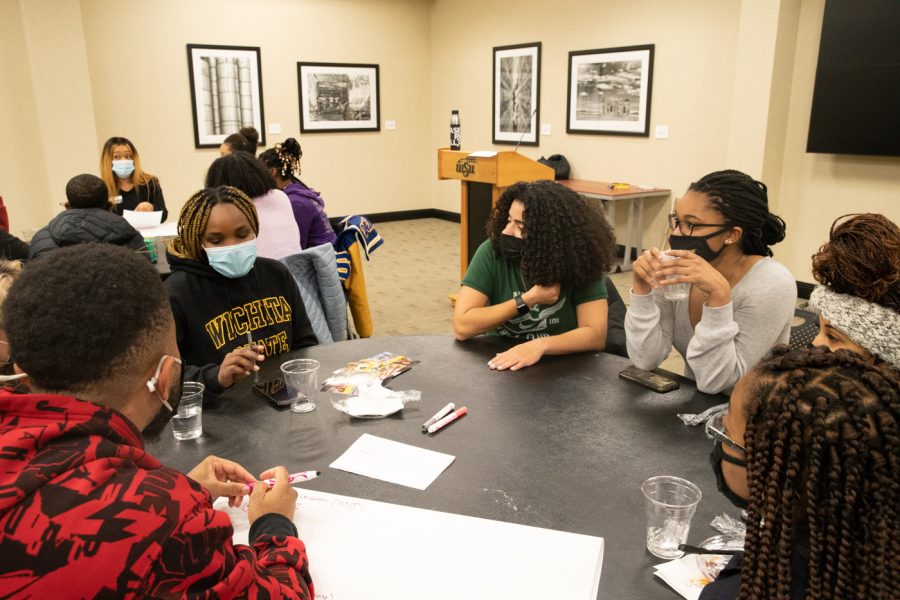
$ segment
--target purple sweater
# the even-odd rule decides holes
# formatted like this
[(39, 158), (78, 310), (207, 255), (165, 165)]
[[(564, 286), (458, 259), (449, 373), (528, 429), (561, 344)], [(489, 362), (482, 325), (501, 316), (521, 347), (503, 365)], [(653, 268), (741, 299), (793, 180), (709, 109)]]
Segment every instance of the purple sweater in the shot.
[(299, 181), (292, 181), (283, 190), (289, 199), (300, 234), (302, 250), (327, 243), (334, 243), (336, 235), (331, 226), (324, 208), (324, 201), (317, 192)]

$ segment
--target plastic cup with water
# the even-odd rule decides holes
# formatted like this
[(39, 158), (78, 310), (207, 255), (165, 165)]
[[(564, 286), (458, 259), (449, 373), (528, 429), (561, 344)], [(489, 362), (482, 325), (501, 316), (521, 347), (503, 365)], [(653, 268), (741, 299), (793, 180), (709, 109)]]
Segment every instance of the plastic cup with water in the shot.
[(307, 413), (316, 409), (315, 399), (318, 389), (318, 372), (320, 363), (312, 359), (294, 359), (281, 364), (281, 369), (285, 383), (290, 393), (294, 398), (290, 406), (290, 411), (298, 413)]
[(678, 546), (687, 542), (691, 521), (702, 495), (700, 489), (694, 484), (684, 479), (672, 476), (655, 476), (644, 481), (641, 488), (645, 498), (645, 506), (647, 522), (646, 531), (646, 548), (655, 556), (665, 559), (673, 559), (684, 555)]
[(201, 383), (188, 381), (183, 383), (181, 399), (175, 414), (172, 418), (173, 433), (176, 440), (193, 440), (202, 436), (202, 405), (205, 386)]
[[(686, 283), (675, 283), (663, 286), (663, 292), (664, 298), (671, 301), (684, 299), (687, 298), (690, 290), (690, 284)], [(678, 257), (670, 255), (665, 252), (661, 252), (657, 258), (663, 263), (678, 260)], [(677, 280), (682, 277), (678, 275), (669, 275), (665, 278), (669, 281)]]

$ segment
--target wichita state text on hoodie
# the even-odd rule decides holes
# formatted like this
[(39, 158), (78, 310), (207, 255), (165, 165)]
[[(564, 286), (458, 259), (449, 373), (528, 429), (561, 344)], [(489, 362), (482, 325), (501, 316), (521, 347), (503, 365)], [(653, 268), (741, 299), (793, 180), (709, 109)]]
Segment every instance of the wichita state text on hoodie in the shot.
[(165, 281), (174, 316), (178, 346), (185, 364), (185, 380), (201, 381), (213, 394), (223, 391), (218, 382), (219, 365), (228, 353), (247, 344), (247, 332), (251, 334), (254, 344), (265, 345), (264, 355), (270, 356), (317, 344), (317, 339), (312, 328), (296, 283), (286, 267), (275, 260), (258, 257), (252, 270), (244, 277), (231, 279), (219, 274), (207, 264), (166, 255), (173, 274)]

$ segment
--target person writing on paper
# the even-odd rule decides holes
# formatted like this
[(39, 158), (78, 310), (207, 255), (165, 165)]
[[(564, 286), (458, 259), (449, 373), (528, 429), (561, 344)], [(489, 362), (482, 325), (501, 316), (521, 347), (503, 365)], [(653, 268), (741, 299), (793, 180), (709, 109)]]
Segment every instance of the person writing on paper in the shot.
[[(686, 194), (675, 203), (675, 212), (669, 216), (671, 250), (665, 253), (676, 258), (663, 262), (660, 249), (650, 248), (634, 262), (631, 298), (625, 321), (628, 356), (638, 368), (655, 369), (670, 354), (673, 344), (686, 360), (685, 374), (695, 380), (700, 391), (713, 394), (728, 390), (778, 343), (787, 343), (797, 295), (795, 280), (786, 267), (773, 260), (770, 246), (784, 239), (786, 226), (781, 218), (769, 212), (766, 185), (739, 171), (728, 170), (711, 173), (691, 184)], [(675, 283), (690, 284), (689, 292), (684, 299), (665, 299), (662, 287)]]
[(49, 224), (36, 232), (32, 238), (29, 257), (33, 259), (62, 247), (86, 243), (102, 243), (123, 246), (139, 252), (146, 251), (144, 239), (124, 218), (109, 211), (109, 199), (106, 185), (100, 178), (89, 174), (81, 174), (70, 179), (66, 186), (66, 197), (65, 210), (51, 220)]
[(111, 137), (103, 146), (100, 162), (100, 174), (107, 187), (109, 199), (121, 197), (121, 201), (113, 201), (112, 211), (121, 216), (124, 210), (141, 211), (162, 211), (162, 223), (167, 219), (168, 214), (163, 194), (158, 178), (142, 170), (139, 154), (131, 141), (123, 137)]
[[(186, 202), (179, 217), (178, 236), (167, 245), (167, 257), (172, 273), (165, 283), (175, 319), (177, 341), (189, 380), (203, 382), (209, 394), (217, 394), (247, 375), (259, 370), (258, 362), (270, 356), (318, 344), (295, 281), (285, 265), (277, 261), (257, 256), (256, 247), (259, 222), (253, 202), (237, 188), (223, 186), (199, 191)], [(248, 332), (254, 343), (252, 349), (247, 339)]]
[(883, 363), (900, 371), (900, 227), (881, 214), (858, 214), (841, 217), (832, 224), (829, 239), (812, 258), (813, 275), (819, 284), (810, 296), (810, 306), (819, 312), (819, 334), (812, 343), (818, 346), (827, 346), (833, 351), (842, 348), (855, 352), (869, 361)]
[(517, 370), (535, 364), (546, 354), (563, 354), (604, 349), (607, 330), (607, 293), (603, 278), (611, 266), (615, 249), (614, 233), (597, 205), (552, 180), (513, 184), (503, 194), (494, 208), (487, 226), (489, 237), (477, 250), (465, 275), (455, 307), (453, 325), (456, 339), (462, 341), (483, 333), (509, 337), (522, 342), (489, 360), (489, 368)]
[(900, 583), (900, 560), (897, 549), (900, 529), (896, 500), (900, 491), (900, 384), (896, 371), (870, 362), (847, 350), (830, 351), (824, 347), (791, 351), (782, 346), (767, 360), (744, 376), (733, 390), (727, 411), (711, 418), (706, 430), (715, 443), (710, 459), (719, 490), (738, 507), (747, 509), (747, 531), (743, 554), (735, 555), (716, 579), (702, 590), (700, 600), (733, 600), (737, 598), (765, 598), (841, 600), (849, 599), (882, 600), (896, 598)]
[[(4, 449), (0, 478), (0, 597), (137, 597), (314, 598), (306, 550), (293, 523), (297, 493), (289, 486), (284, 466), (265, 471), (259, 479), (276, 478), (274, 488), (255, 484), (258, 480), (237, 463), (211, 455), (186, 475), (164, 466), (144, 449), (144, 440), (159, 434), (180, 403), (182, 371), (171, 310), (158, 274), (148, 262), (123, 249), (107, 245), (83, 245), (62, 249), (28, 266), (15, 281), (2, 308), (2, 326), (14, 351), (16, 371), (28, 373), (30, 392), (24, 395), (0, 390), (0, 446)], [(234, 545), (230, 517), (212, 507), (215, 497), (227, 497), (233, 507), (249, 494), (250, 546)]]

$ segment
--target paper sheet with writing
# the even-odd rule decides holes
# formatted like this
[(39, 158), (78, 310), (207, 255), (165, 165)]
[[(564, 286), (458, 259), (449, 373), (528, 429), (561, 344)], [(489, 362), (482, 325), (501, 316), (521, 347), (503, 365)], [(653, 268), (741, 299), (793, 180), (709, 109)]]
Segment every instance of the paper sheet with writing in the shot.
[[(317, 599), (338, 600), (438, 600), (522, 598), (563, 598), (567, 600), (596, 600), (603, 556), (603, 538), (594, 537), (421, 509), (296, 488), (299, 493), (294, 521), (306, 546)], [(246, 496), (241, 508), (228, 508), (226, 499), (216, 500), (215, 507), (229, 513), (235, 530), (234, 543), (246, 544), (248, 540), (247, 500)]]
[(414, 488), (424, 490), (455, 460), (454, 456), (436, 452), (389, 440), (368, 434), (363, 434), (337, 459), (329, 465), (330, 467)]
[(162, 211), (139, 211), (123, 210), (123, 218), (137, 230), (159, 226), (162, 221)]

